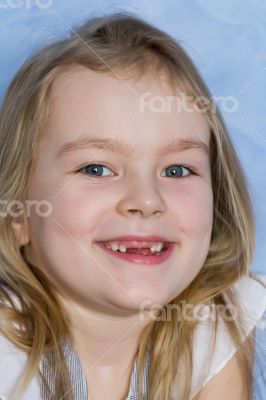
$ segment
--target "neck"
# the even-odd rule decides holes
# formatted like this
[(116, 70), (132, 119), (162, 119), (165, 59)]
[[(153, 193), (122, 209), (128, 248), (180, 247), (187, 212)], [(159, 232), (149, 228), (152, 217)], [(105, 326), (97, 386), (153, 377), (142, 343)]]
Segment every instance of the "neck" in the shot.
[(63, 300), (63, 302), (70, 318), (71, 332), (74, 347), (82, 364), (87, 370), (106, 374), (106, 370), (114, 373), (130, 371), (138, 349), (138, 340), (141, 333), (151, 320), (144, 314), (141, 319), (139, 313), (130, 316), (112, 315), (89, 309), (76, 303)]

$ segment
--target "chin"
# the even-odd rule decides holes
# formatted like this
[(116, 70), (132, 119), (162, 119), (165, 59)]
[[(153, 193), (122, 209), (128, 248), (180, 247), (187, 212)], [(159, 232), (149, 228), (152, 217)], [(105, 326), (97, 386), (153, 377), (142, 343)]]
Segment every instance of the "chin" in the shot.
[(153, 291), (149, 294), (147, 291), (144, 296), (142, 291), (142, 293), (136, 293), (136, 291), (135, 290), (133, 295), (133, 293), (128, 293), (128, 297), (125, 293), (124, 301), (121, 301), (120, 304), (121, 308), (134, 311), (137, 312), (149, 311), (153, 311), (157, 308), (158, 310), (158, 308), (162, 310), (164, 305), (165, 305), (169, 302), (169, 298), (163, 295), (159, 296), (157, 295), (159, 294), (154, 292), (156, 291)]

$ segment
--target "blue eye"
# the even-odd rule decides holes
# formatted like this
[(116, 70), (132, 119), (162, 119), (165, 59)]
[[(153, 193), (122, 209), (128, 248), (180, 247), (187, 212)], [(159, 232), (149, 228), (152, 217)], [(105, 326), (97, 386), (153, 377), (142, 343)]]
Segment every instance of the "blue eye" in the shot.
[[(81, 172), (86, 173), (83, 171), (89, 171), (88, 173), (89, 175), (99, 177), (97, 176), (102, 176), (103, 171), (105, 168), (110, 170), (109, 168), (101, 164), (89, 164), (82, 168), (78, 171), (76, 172)], [(104, 176), (106, 176), (105, 174)]]
[(194, 171), (190, 168), (186, 167), (182, 165), (174, 165), (166, 168), (165, 170), (169, 172), (169, 176), (168, 174), (167, 177), (174, 177), (176, 178), (181, 177), (185, 177), (183, 176), (182, 175), (182, 168), (185, 169), (191, 173), (194, 174)]
[[(109, 169), (107, 170), (112, 171), (107, 167), (101, 164), (88, 164), (79, 169), (77, 172), (81, 172), (87, 175), (94, 177), (111, 176), (109, 175), (102, 175), (104, 169)], [(183, 169), (188, 170), (190, 174), (195, 174), (194, 170), (192, 168), (186, 167), (182, 165), (173, 165), (168, 167), (164, 170), (168, 171), (167, 177), (181, 178), (185, 178), (187, 175), (183, 176), (182, 168)]]

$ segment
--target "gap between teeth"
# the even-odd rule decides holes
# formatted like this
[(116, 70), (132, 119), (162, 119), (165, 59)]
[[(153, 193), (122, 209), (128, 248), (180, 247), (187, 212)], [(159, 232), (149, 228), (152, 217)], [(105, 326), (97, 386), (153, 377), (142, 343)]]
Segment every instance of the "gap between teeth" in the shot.
[[(109, 243), (105, 246), (114, 251), (118, 251), (125, 253), (126, 251), (126, 247), (122, 244), (119, 245), (115, 243), (109, 244)], [(159, 243), (156, 245), (154, 245), (150, 247), (151, 252), (160, 252), (162, 250), (163, 246), (163, 244)]]

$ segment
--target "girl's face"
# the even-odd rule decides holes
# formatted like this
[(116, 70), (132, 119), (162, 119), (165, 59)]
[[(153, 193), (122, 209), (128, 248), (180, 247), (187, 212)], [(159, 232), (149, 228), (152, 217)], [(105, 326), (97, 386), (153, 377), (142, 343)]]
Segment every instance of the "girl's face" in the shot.
[[(28, 199), (49, 201), (53, 209), (50, 215), (45, 217), (33, 212), (28, 219), (29, 225), (23, 228), (27, 238), (26, 253), (29, 260), (47, 273), (59, 288), (72, 299), (98, 311), (121, 314), (125, 314), (139, 309), (144, 302), (163, 305), (169, 302), (185, 289), (199, 272), (207, 256), (212, 231), (213, 203), (209, 157), (202, 149), (192, 148), (180, 151), (170, 149), (163, 155), (157, 155), (172, 140), (192, 139), (201, 140), (209, 148), (210, 132), (203, 115), (191, 109), (178, 109), (171, 101), (163, 112), (158, 109), (158, 104), (166, 101), (166, 96), (173, 96), (173, 91), (162, 74), (161, 81), (148, 73), (138, 81), (131, 79), (125, 82), (110, 74), (102, 74), (80, 67), (60, 75), (54, 83), (50, 105), (51, 109), (45, 135), (34, 174), (29, 187)], [(125, 235), (159, 235), (175, 243), (172, 256), (157, 266), (133, 263), (110, 255), (98, 246), (95, 242)], [(93, 140), (108, 139), (111, 144), (100, 150), (91, 143), (79, 148), (65, 144), (82, 138)], [(110, 150), (119, 139), (130, 149), (130, 154), (123, 154), (125, 145)], [(77, 171), (89, 163), (98, 164), (98, 169), (88, 168), (77, 175)], [(195, 170), (195, 174), (189, 171), (188, 166)], [(172, 173), (178, 172), (176, 178)]]

